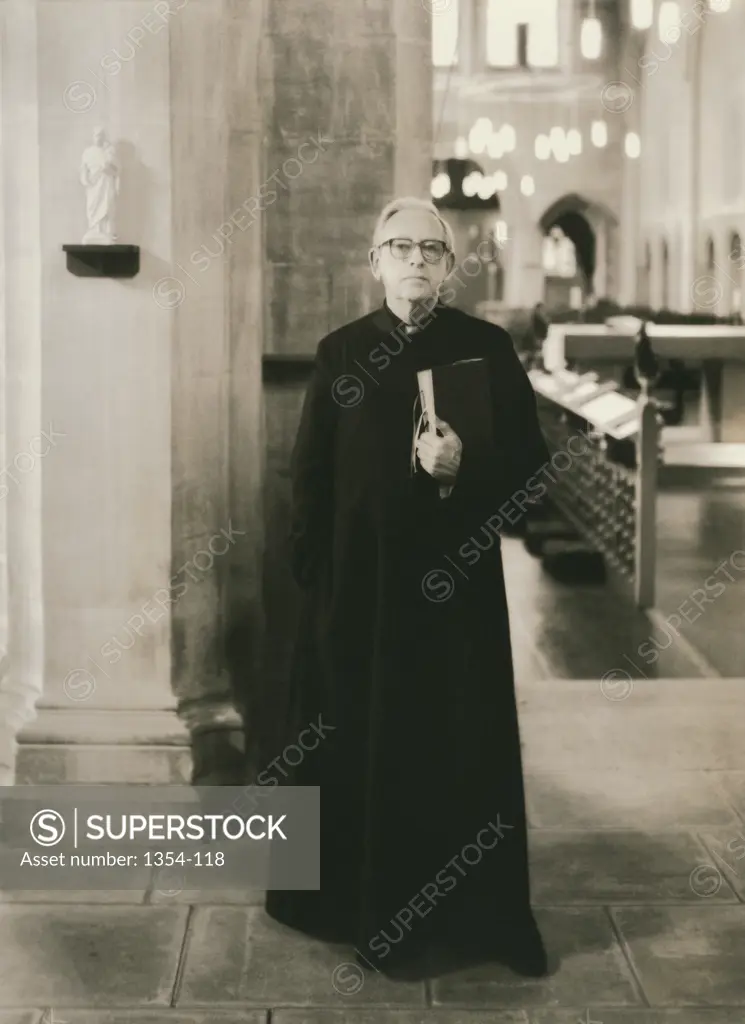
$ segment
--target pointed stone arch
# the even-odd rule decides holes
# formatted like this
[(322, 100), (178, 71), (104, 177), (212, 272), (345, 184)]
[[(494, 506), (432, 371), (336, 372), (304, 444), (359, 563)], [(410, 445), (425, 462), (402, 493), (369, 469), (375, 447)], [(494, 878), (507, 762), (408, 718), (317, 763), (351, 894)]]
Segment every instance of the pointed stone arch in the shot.
[(615, 289), (616, 241), (618, 217), (605, 203), (574, 193), (567, 193), (557, 198), (548, 205), (539, 219), (538, 226), (542, 235), (546, 235), (553, 227), (558, 226), (574, 243), (577, 256), (578, 274), (584, 293), (594, 293), (599, 296), (611, 296)]
[(566, 193), (552, 202), (545, 210), (539, 221), (539, 226), (545, 233), (560, 217), (570, 212), (584, 214), (589, 220), (598, 214), (617, 227), (618, 219), (615, 213), (605, 203), (584, 197), (577, 193)]

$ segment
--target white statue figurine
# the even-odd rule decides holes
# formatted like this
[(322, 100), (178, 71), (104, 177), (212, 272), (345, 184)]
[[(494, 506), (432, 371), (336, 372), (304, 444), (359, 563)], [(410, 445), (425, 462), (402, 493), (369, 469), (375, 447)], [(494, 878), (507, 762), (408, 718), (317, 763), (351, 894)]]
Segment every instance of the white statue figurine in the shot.
[(116, 162), (114, 148), (108, 140), (104, 128), (96, 127), (93, 134), (93, 145), (86, 148), (82, 155), (80, 169), (80, 180), (86, 190), (86, 206), (88, 230), (82, 240), (82, 244), (113, 244), (117, 237), (114, 232), (116, 200), (120, 187), (119, 169)]

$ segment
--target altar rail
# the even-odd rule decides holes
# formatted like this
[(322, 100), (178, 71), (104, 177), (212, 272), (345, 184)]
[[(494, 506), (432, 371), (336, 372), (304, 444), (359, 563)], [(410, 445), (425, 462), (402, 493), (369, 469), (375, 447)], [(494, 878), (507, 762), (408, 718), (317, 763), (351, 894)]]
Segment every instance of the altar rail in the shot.
[(632, 589), (637, 607), (646, 608), (654, 606), (656, 570), (656, 513), (661, 421), (655, 401), (644, 386), (635, 406), (633, 422), (619, 429), (589, 421), (572, 405), (570, 398), (542, 393), (535, 380), (541, 425), (552, 456), (572, 451), (571, 441), (582, 429), (587, 439), (586, 451), (572, 458), (569, 466), (560, 468), (557, 459), (547, 495), (584, 539), (602, 554), (609, 569)]
[[(686, 364), (699, 366), (701, 370), (701, 390), (699, 404), (699, 423), (701, 439), (713, 442), (745, 442), (745, 327), (722, 325), (660, 325), (646, 322), (645, 330), (658, 358), (683, 360)], [(633, 362), (640, 321), (627, 317), (616, 317), (604, 324), (552, 324), (543, 346), (543, 365), (549, 370), (556, 370), (570, 364), (587, 368), (622, 368)]]

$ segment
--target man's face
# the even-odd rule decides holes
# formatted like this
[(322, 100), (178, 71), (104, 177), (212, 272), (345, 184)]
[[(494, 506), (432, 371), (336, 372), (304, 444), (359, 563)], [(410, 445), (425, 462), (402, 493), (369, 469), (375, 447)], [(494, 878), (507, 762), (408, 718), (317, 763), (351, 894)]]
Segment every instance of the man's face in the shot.
[[(454, 255), (448, 252), (437, 262), (430, 262), (425, 258), (419, 245), (414, 245), (404, 258), (397, 258), (389, 242), (393, 240), (406, 240), (417, 243), (437, 241), (447, 244), (443, 228), (435, 216), (427, 210), (401, 210), (388, 220), (378, 241), (379, 247), (371, 249), (369, 255), (371, 268), (375, 279), (383, 283), (387, 299), (421, 301), (436, 295), (453, 267)], [(402, 246), (394, 243), (394, 249), (401, 253)]]

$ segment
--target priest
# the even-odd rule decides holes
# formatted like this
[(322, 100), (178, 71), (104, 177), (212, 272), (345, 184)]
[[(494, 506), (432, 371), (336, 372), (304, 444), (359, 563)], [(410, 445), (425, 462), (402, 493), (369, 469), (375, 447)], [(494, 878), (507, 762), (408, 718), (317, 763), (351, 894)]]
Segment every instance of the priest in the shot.
[[(525, 976), (546, 973), (546, 953), (531, 910), (523, 778), (499, 522), (516, 519), (540, 493), (549, 455), (538, 422), (534, 393), (506, 330), (454, 308), (455, 288), (447, 284), (456, 266), (452, 230), (431, 202), (405, 197), (388, 204), (378, 219), (369, 253), (371, 272), (384, 285), (385, 301), (378, 309), (330, 333), (319, 342), (292, 458), (292, 570), (304, 600), (283, 733), (289, 744), (309, 722), (324, 722), (324, 738), (294, 769), (286, 784), (321, 787), (321, 888), (317, 891), (268, 891), (266, 905), (270, 917), (310, 936), (352, 945), (360, 965), (397, 977), (427, 976), (439, 964), (500, 960)], [(483, 359), (490, 395), (489, 446), (467, 444), (444, 418), (418, 431), (418, 372), (466, 359)]]

